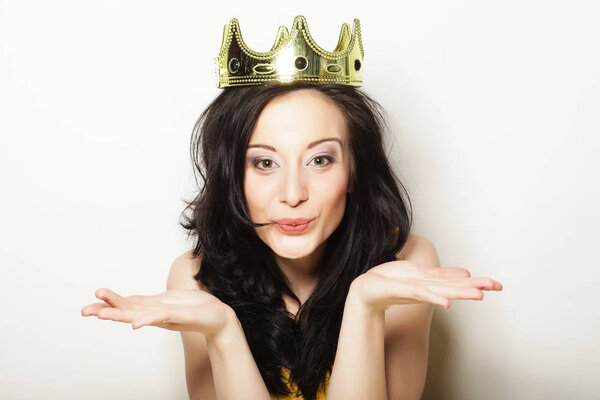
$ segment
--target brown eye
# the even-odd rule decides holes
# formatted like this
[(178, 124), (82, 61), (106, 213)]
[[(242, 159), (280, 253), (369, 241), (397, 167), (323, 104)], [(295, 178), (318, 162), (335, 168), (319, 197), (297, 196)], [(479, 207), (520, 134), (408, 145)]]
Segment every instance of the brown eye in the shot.
[(271, 169), (273, 168), (273, 164), (274, 164), (273, 160), (269, 159), (258, 159), (254, 161), (255, 168), (256, 167), (262, 170)]

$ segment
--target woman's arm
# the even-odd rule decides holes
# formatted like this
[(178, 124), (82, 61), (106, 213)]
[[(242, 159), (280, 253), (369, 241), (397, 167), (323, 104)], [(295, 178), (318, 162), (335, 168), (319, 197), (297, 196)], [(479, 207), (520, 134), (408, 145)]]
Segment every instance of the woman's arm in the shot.
[(327, 395), (327, 400), (346, 400), (359, 399), (388, 400), (385, 376), (384, 338), (384, 312), (372, 313), (365, 309), (356, 299), (351, 288), (346, 300), (336, 354), (330, 378)]
[[(374, 400), (419, 399), (422, 393), (426, 374), (428, 342), (429, 331), (433, 306), (429, 304), (407, 304), (373, 312), (363, 306), (356, 296), (355, 289), (351, 286), (345, 305), (337, 352), (329, 384), (328, 399), (348, 398), (369, 398)], [(411, 233), (398, 258), (408, 259), (423, 265), (440, 266), (435, 248), (426, 238)], [(408, 359), (412, 362), (400, 365), (398, 361)], [(386, 375), (395, 378), (390, 382), (386, 382)], [(356, 383), (348, 386), (348, 382)]]
[(428, 341), (432, 310), (432, 304), (407, 304), (392, 308), (385, 312), (373, 312), (365, 308), (355, 295), (355, 291), (351, 290), (347, 298), (334, 365), (330, 379), (327, 400), (346, 399), (364, 399), (383, 400), (412, 399), (417, 400), (421, 398), (427, 371)]
[[(234, 313), (231, 324), (218, 336), (207, 340), (207, 348), (214, 380), (216, 395), (217, 400), (258, 399), (270, 400), (271, 398), (250, 350), (242, 327)], [(203, 399), (205, 397), (197, 397)]]
[[(181, 333), (185, 356), (186, 378), (190, 399), (215, 400), (224, 400), (248, 398), (270, 400), (270, 396), (251, 353), (242, 328), (233, 310), (226, 326), (218, 336), (209, 339), (199, 332), (182, 331)], [(190, 252), (186, 252), (175, 260), (170, 271), (167, 285), (167, 289), (201, 289), (193, 278), (199, 267), (199, 258), (193, 259)]]
[[(483, 296), (482, 290), (502, 290), (502, 284), (489, 278), (471, 278), (469, 272), (463, 268), (449, 267), (440, 268), (435, 248), (426, 238), (418, 237), (405, 247), (411, 248), (410, 254), (404, 254), (403, 260), (383, 264), (375, 267), (354, 281), (347, 296), (337, 350), (328, 388), (327, 400), (354, 399), (393, 400), (400, 399), (419, 399), (422, 393), (426, 375), (428, 339), (433, 303), (448, 309), (450, 299), (466, 299), (481, 300)], [(386, 375), (391, 379), (386, 383)]]

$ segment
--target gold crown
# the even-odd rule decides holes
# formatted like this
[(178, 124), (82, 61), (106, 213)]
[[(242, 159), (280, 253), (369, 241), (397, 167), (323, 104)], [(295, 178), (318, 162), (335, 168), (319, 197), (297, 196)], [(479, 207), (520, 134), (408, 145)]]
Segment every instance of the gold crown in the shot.
[(356, 86), (362, 86), (362, 69), (364, 54), (361, 37), (359, 18), (354, 19), (352, 34), (347, 23), (342, 25), (338, 43), (332, 53), (319, 47), (311, 36), (305, 18), (300, 15), (295, 18), (290, 33), (285, 26), (280, 26), (273, 47), (267, 52), (257, 52), (252, 50), (244, 43), (237, 19), (233, 18), (225, 27), (220, 51), (215, 60), (218, 84), (218, 88), (246, 85), (258, 85), (270, 82), (288, 83), (298, 81), (312, 83), (332, 83)]

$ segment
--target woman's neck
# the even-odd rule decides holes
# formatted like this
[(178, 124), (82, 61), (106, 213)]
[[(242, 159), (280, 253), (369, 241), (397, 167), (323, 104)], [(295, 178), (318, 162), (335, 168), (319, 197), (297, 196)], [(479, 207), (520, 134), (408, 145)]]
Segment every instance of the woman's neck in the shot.
[(295, 259), (284, 258), (274, 254), (276, 263), (288, 279), (292, 292), (299, 298), (302, 303), (310, 296), (320, 277), (320, 274), (318, 270), (319, 264), (323, 256), (326, 242), (324, 242), (310, 254), (304, 257)]

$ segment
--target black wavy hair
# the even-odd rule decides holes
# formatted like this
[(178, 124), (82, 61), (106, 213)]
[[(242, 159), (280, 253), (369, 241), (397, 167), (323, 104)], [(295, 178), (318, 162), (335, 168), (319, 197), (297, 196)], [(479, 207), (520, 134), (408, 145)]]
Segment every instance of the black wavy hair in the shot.
[[(225, 88), (200, 115), (194, 127), (191, 139), (191, 155), (199, 191), (182, 212), (180, 223), (195, 240), (194, 257), (201, 256), (200, 270), (195, 276), (212, 294), (234, 309), (245, 333), (250, 349), (269, 392), (273, 395), (290, 395), (289, 390), (281, 375), (282, 366), (290, 370), (290, 380), (298, 386), (298, 394), (309, 400), (314, 400), (334, 361), (345, 301), (350, 285), (355, 278), (376, 265), (393, 260), (406, 242), (412, 223), (412, 207), (407, 191), (392, 169), (384, 150), (383, 135), (387, 128), (382, 107), (361, 90), (347, 85), (294, 83)], [(303, 305), (290, 289), (286, 277), (276, 264), (272, 251), (256, 234), (255, 227), (264, 225), (250, 221), (243, 190), (245, 153), (256, 122), (262, 110), (275, 97), (300, 89), (317, 90), (336, 103), (345, 116), (352, 166), (350, 181), (354, 191), (347, 193), (346, 208), (340, 224), (327, 240), (323, 257), (318, 267), (320, 279), (309, 298)], [(288, 312), (282, 297), (285, 292), (299, 304), (299, 310), (295, 317)]]

